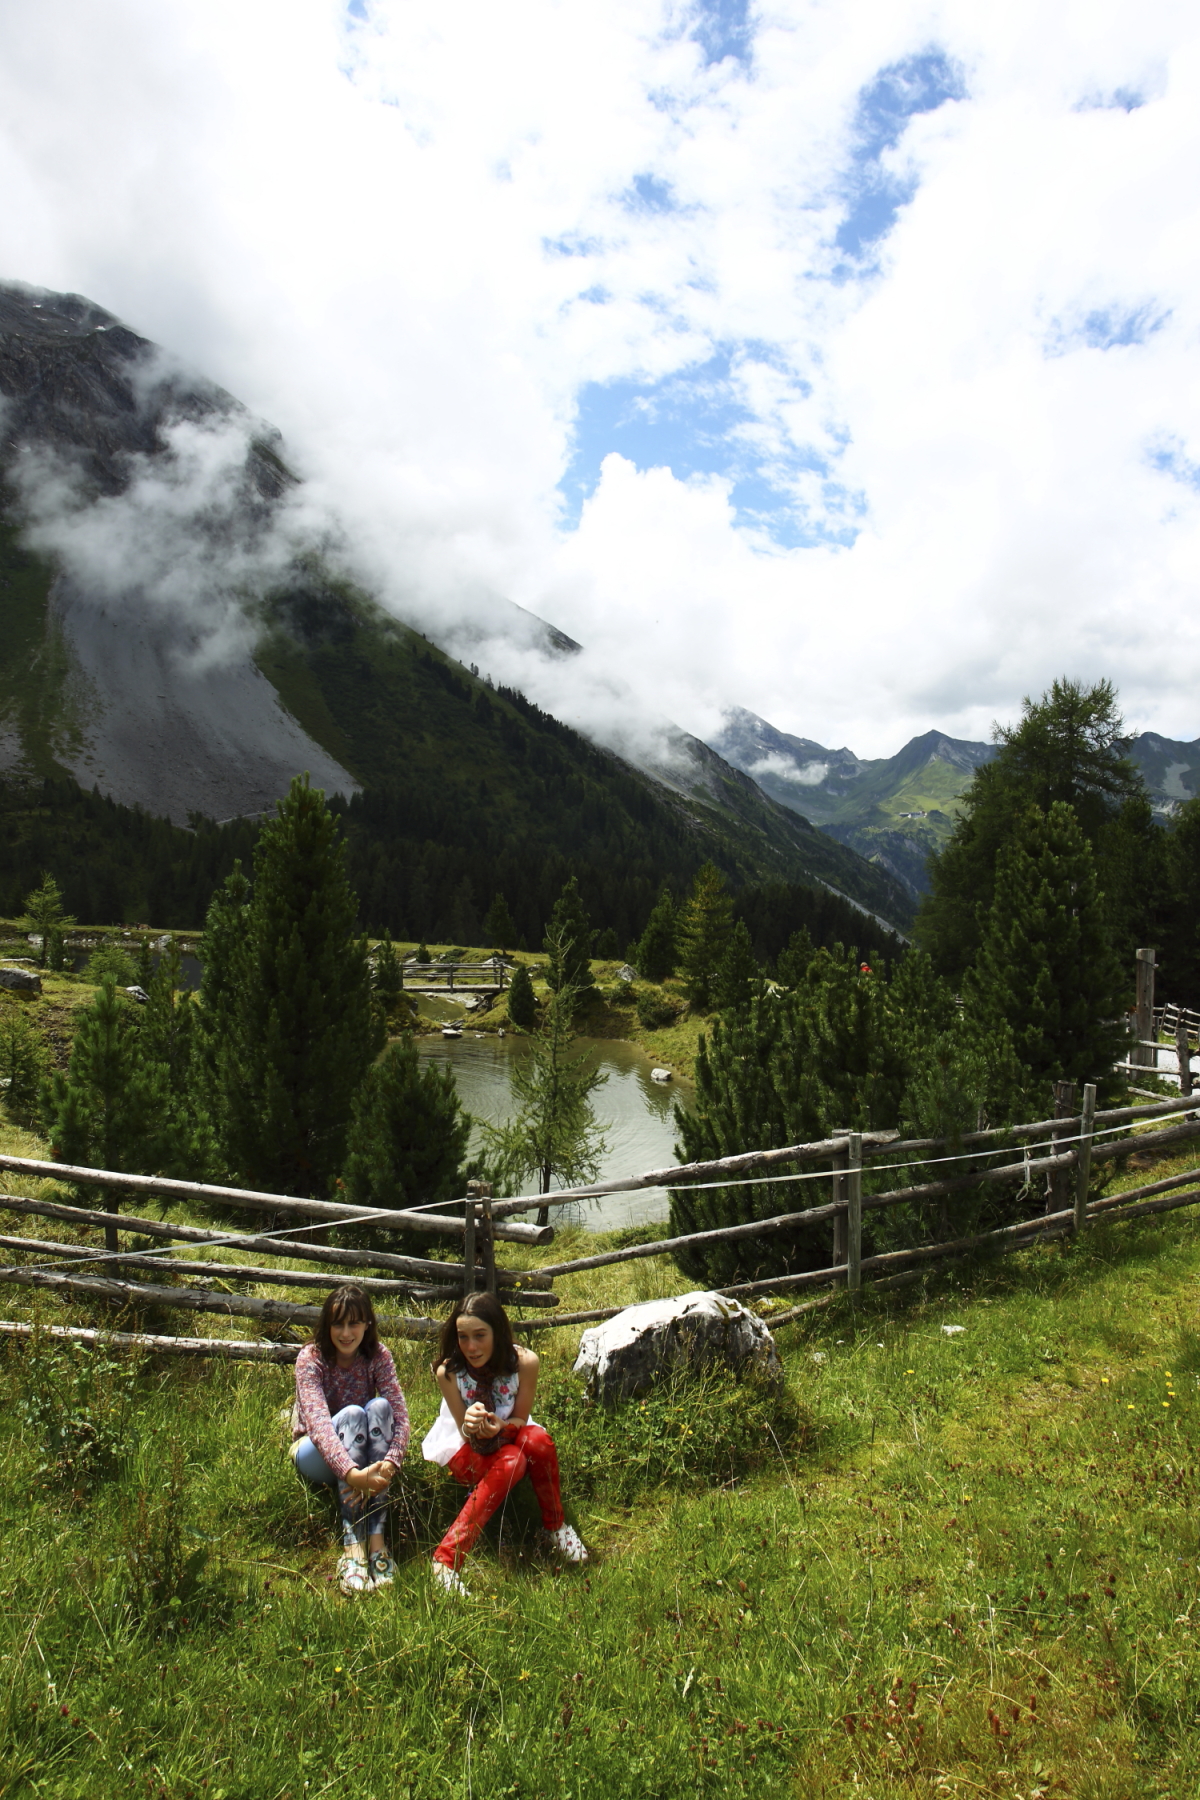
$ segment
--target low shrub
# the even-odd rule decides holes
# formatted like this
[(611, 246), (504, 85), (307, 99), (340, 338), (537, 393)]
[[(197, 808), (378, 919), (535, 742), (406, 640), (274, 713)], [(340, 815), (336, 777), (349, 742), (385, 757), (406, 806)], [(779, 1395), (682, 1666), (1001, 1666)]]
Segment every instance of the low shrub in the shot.
[(128, 987), (138, 982), (138, 971), (134, 961), (127, 951), (117, 944), (109, 942), (101, 945), (92, 953), (87, 963), (85, 973), (88, 980), (99, 986), (105, 976), (112, 975), (118, 987)]
[(58, 1481), (78, 1493), (114, 1474), (130, 1449), (136, 1367), (131, 1361), (76, 1343), (33, 1337), (27, 1345), (10, 1352), (17, 1367), (17, 1412), (34, 1457), (33, 1475), (40, 1480)]
[(637, 1020), (644, 1029), (659, 1029), (676, 1023), (681, 1014), (679, 1006), (661, 994), (650, 992), (639, 992), (636, 999)]
[(723, 1368), (694, 1375), (678, 1372), (649, 1395), (609, 1408), (562, 1388), (550, 1390), (535, 1408), (539, 1419), (556, 1438), (565, 1492), (580, 1498), (601, 1497), (607, 1502), (624, 1503), (655, 1487), (718, 1486), (735, 1482), (804, 1445), (811, 1433), (812, 1424), (787, 1388), (750, 1375), (741, 1379)]

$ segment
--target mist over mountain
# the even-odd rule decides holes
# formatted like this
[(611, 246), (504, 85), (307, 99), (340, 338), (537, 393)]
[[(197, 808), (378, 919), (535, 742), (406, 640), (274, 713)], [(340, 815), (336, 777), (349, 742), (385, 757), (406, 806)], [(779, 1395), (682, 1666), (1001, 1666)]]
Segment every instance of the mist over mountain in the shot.
[[(581, 646), (523, 609), (494, 597), (448, 631), (461, 663), (416, 627), (428, 619), (398, 617), (373, 596), (339, 521), (319, 508), (287, 461), (281, 437), (220, 388), (191, 372), (89, 300), (9, 284), (0, 290), (0, 467), (5, 512), (0, 527), (0, 770), (20, 775), (71, 775), (87, 788), (181, 822), (194, 812), (218, 819), (265, 811), (301, 770), (330, 793), (392, 795), (373, 828), (404, 837), (425, 797), (438, 795), (440, 824), (423, 814), (427, 842), (462, 836), (463, 821), (486, 801), (487, 831), (539, 846), (539, 856), (633, 857), (641, 871), (629, 918), (648, 905), (657, 879), (711, 857), (738, 883), (765, 878), (823, 883), (897, 925), (910, 914), (904, 889), (763, 792), (753, 779), (663, 720), (631, 733), (619, 696), (613, 695), (614, 737), (632, 756), (587, 741), (523, 698), (511, 673), (526, 664), (568, 683)], [(464, 922), (490, 898), (477, 892), (458, 908)], [(424, 886), (452, 881), (444, 868)]]

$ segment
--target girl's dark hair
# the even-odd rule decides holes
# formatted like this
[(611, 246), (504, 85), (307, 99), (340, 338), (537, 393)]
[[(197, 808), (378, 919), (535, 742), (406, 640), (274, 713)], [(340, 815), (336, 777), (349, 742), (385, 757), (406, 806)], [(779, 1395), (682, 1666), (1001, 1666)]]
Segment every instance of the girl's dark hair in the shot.
[(518, 1360), (510, 1323), (504, 1310), (493, 1293), (473, 1291), (454, 1304), (443, 1327), (439, 1345), (438, 1366), (444, 1365), (452, 1372), (468, 1367), (459, 1349), (457, 1334), (457, 1319), (465, 1315), (476, 1318), (491, 1327), (494, 1336), (493, 1353), (480, 1373), (492, 1377), (510, 1374), (517, 1369)]
[(337, 1349), (332, 1339), (331, 1328), (334, 1324), (366, 1322), (366, 1328), (358, 1353), (369, 1360), (375, 1356), (379, 1347), (376, 1316), (370, 1295), (358, 1284), (345, 1284), (332, 1291), (324, 1302), (319, 1319), (314, 1329), (314, 1339), (323, 1360), (328, 1364), (335, 1363), (337, 1356)]

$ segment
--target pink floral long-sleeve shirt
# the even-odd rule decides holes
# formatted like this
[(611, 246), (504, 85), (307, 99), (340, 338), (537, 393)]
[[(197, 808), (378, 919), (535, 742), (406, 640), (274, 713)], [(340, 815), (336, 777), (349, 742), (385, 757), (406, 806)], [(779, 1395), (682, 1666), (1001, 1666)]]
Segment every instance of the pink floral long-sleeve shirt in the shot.
[(325, 1363), (316, 1344), (308, 1344), (299, 1352), (295, 1367), (296, 1397), (292, 1415), (293, 1440), (308, 1435), (330, 1469), (341, 1479), (355, 1465), (333, 1429), (331, 1419), (346, 1405), (363, 1406), (376, 1395), (386, 1398), (392, 1410), (394, 1429), (392, 1441), (384, 1458), (399, 1469), (409, 1440), (410, 1426), (405, 1400), (397, 1381), (393, 1358), (387, 1348), (380, 1344), (373, 1358), (356, 1355), (350, 1369)]

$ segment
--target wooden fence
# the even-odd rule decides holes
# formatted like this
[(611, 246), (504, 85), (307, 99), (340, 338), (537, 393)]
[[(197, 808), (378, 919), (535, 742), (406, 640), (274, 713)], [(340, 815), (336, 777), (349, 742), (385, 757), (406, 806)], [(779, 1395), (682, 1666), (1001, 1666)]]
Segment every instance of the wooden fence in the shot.
[(498, 993), (504, 990), (507, 962), (498, 955), (482, 961), (434, 962), (420, 963), (410, 960), (399, 963), (401, 986), (418, 991), (466, 991), (486, 993)]
[[(1088, 1200), (1091, 1172), (1096, 1163), (1179, 1147), (1200, 1136), (1200, 1115), (1181, 1099), (1096, 1111), (1094, 1086), (1086, 1086), (1078, 1109), (1071, 1084), (1059, 1084), (1055, 1117), (1007, 1129), (968, 1133), (960, 1139), (900, 1139), (898, 1134), (849, 1132), (817, 1142), (760, 1150), (551, 1193), (497, 1199), (476, 1183), (457, 1214), (415, 1210), (389, 1213), (345, 1204), (0, 1156), (0, 1170), (103, 1190), (103, 1203), (137, 1194), (273, 1215), (263, 1232), (197, 1226), (118, 1210), (100, 1211), (52, 1197), (0, 1194), (0, 1212), (105, 1233), (106, 1248), (30, 1235), (0, 1236), (0, 1257), (21, 1258), (0, 1269), (0, 1282), (104, 1301), (136, 1313), (162, 1308), (249, 1318), (283, 1330), (315, 1324), (319, 1305), (240, 1292), (245, 1285), (327, 1289), (337, 1279), (358, 1279), (382, 1301), (450, 1302), (468, 1286), (489, 1288), (511, 1306), (553, 1315), (522, 1320), (522, 1333), (607, 1318), (619, 1307), (559, 1314), (555, 1280), (619, 1263), (736, 1241), (828, 1228), (834, 1249), (828, 1266), (734, 1284), (717, 1291), (741, 1298), (884, 1286), (916, 1280), (928, 1264), (988, 1250), (1001, 1252), (1087, 1228), (1093, 1220), (1129, 1218), (1200, 1203), (1200, 1167), (1105, 1200)], [(830, 1195), (814, 1205), (729, 1226), (596, 1253), (528, 1270), (501, 1266), (496, 1244), (548, 1245), (555, 1231), (519, 1220), (519, 1213), (656, 1187), (682, 1188), (821, 1182)], [(864, 1256), (864, 1218), (882, 1208), (908, 1207), (919, 1222), (929, 1217), (930, 1203), (971, 1188), (1008, 1185), (1041, 1190), (1042, 1210), (1016, 1223), (966, 1236), (942, 1238)], [(310, 1241), (311, 1233), (364, 1222), (461, 1242), (461, 1259), (422, 1258), (386, 1250)], [(287, 1360), (297, 1351), (294, 1343), (165, 1337), (136, 1331), (110, 1334), (111, 1341), (182, 1353)], [(381, 1324), (392, 1335), (427, 1337), (441, 1328), (431, 1316), (381, 1310)], [(120, 1231), (181, 1247), (191, 1255), (163, 1254), (151, 1245), (119, 1246)], [(59, 1326), (56, 1332), (94, 1342), (96, 1327)], [(267, 1259), (247, 1264), (218, 1258), (221, 1249)], [(772, 1318), (778, 1325), (822, 1301), (810, 1300)], [(0, 1323), (0, 1334), (25, 1335), (26, 1325)]]

